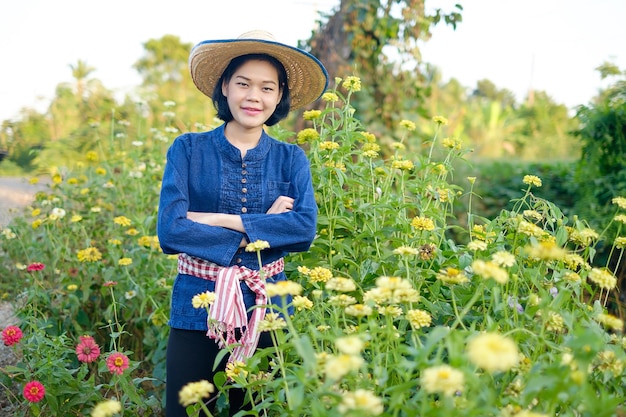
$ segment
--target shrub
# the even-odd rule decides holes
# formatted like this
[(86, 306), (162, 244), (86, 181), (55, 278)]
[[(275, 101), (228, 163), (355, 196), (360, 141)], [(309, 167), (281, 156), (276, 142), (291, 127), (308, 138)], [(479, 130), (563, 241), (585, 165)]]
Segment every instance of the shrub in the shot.
[[(406, 137), (416, 134), (413, 121), (401, 121), (391, 156), (383, 159), (377, 138), (358, 122), (349, 101), (360, 85), (356, 77), (348, 77), (323, 96), (327, 108), (303, 113), (312, 127), (299, 132), (294, 139), (309, 151), (319, 207), (318, 236), (309, 252), (292, 255), (285, 262), (296, 313), (282, 321), (269, 313), (261, 325), (275, 339), (275, 347), (261, 350), (245, 363), (234, 363), (210, 385), (189, 387), (184, 398), (190, 412), (198, 412), (200, 399), (214, 388), (220, 407), (228, 390), (237, 385), (246, 389), (258, 415), (285, 416), (373, 415), (396, 416), (484, 415), (501, 416), (610, 416), (624, 405), (626, 346), (623, 320), (608, 313), (605, 303), (617, 284), (614, 271), (591, 263), (596, 246), (607, 238), (578, 218), (567, 216), (553, 202), (537, 196), (535, 191), (546, 185), (534, 171), (519, 177), (520, 194), (512, 197), (511, 206), (491, 218), (474, 215), (476, 177), (467, 178), (466, 187), (449, 183), (454, 165), (466, 152), (457, 142), (442, 139), (447, 119), (434, 117), (435, 135), (417, 150), (406, 149)], [(156, 204), (164, 144), (145, 140), (139, 148), (123, 141), (118, 152), (88, 153), (83, 169), (54, 177), (50, 193), (39, 194), (32, 209), (2, 232), (3, 256), (11, 278), (25, 290), (16, 296), (23, 334), (21, 362), (3, 374), (3, 384), (21, 386), (36, 377), (48, 393), (40, 403), (23, 401), (22, 416), (28, 408), (53, 414), (62, 406), (55, 395), (80, 395), (80, 404), (71, 403), (61, 416), (86, 413), (108, 398), (128, 416), (156, 412), (156, 399), (161, 396), (169, 291), (177, 262), (159, 253), (154, 237)], [(129, 368), (111, 375), (103, 357), (95, 367), (77, 363), (71, 351), (83, 335), (91, 335), (107, 354), (122, 353), (129, 359)], [(467, 207), (466, 224), (453, 221), (455, 208), (462, 200)], [(626, 242), (620, 237), (605, 242), (622, 256)], [(626, 211), (626, 197), (614, 196), (614, 211), (620, 215)], [(294, 135), (277, 128), (272, 132), (285, 141)], [(451, 228), (467, 238), (463, 242), (450, 238)], [(73, 384), (57, 384), (67, 374), (74, 376)], [(621, 230), (621, 216), (609, 220)], [(54, 347), (38, 350), (37, 345)]]

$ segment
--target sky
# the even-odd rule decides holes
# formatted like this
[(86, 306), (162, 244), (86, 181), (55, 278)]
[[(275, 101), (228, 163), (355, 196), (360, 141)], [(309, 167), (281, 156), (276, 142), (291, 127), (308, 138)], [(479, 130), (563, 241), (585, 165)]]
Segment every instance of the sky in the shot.
[[(95, 69), (91, 76), (102, 81), (105, 87), (122, 96), (140, 83), (140, 78), (132, 66), (142, 55), (144, 42), (170, 34), (178, 36), (182, 42), (194, 44), (207, 39), (234, 38), (251, 29), (264, 29), (272, 32), (279, 41), (296, 46), (298, 41), (307, 39), (316, 27), (320, 12), (329, 12), (339, 4), (339, 0), (229, 0), (222, 2), (207, 0), (120, 0), (96, 1), (74, 0), (21, 0), (3, 2), (0, 6), (0, 121), (17, 117), (21, 108), (31, 107), (44, 112), (58, 83), (72, 81), (71, 66), (82, 60)], [(530, 88), (544, 91), (557, 102), (572, 108), (581, 104), (587, 104), (600, 88), (605, 86), (595, 68), (607, 60), (626, 71), (626, 0), (426, 0), (427, 8), (440, 7), (449, 12), (458, 1), (463, 5), (463, 20), (456, 29), (441, 25), (434, 30), (432, 39), (422, 46), (422, 59), (439, 67), (444, 79), (455, 78), (470, 89), (481, 79), (490, 79), (497, 87), (510, 89), (521, 102)]]

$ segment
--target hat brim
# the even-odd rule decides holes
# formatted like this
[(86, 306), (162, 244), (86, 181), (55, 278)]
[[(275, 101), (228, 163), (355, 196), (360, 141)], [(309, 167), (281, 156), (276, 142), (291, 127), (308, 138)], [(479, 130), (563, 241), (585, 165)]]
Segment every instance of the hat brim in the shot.
[(321, 62), (314, 56), (303, 50), (280, 43), (261, 39), (230, 39), (226, 40), (210, 40), (199, 43), (192, 49), (189, 59), (189, 67), (192, 79), (197, 88), (208, 97), (212, 97), (214, 89), (222, 74), (232, 59), (247, 54), (267, 54), (279, 60), (283, 65), (287, 74), (291, 103), (291, 110), (301, 108), (319, 99), (328, 86), (329, 79), (327, 71)]

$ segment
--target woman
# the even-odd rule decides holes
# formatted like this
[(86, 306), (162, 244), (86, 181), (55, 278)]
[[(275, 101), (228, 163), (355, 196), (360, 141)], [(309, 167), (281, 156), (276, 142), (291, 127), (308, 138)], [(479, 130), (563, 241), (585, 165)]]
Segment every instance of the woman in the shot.
[[(304, 51), (279, 43), (267, 32), (253, 31), (234, 39), (205, 41), (195, 46), (191, 52), (189, 62), (192, 79), (201, 92), (211, 97), (222, 125), (209, 132), (183, 134), (175, 140), (168, 151), (159, 205), (158, 236), (164, 254), (179, 254), (178, 273), (172, 291), (170, 329), (167, 351), (166, 417), (182, 417), (187, 415), (179, 400), (179, 390), (188, 383), (203, 380), (213, 381), (214, 373), (224, 369), (226, 360), (244, 360), (253, 354), (256, 348), (271, 345), (265, 333), (260, 341), (256, 326), (265, 313), (265, 308), (252, 308), (255, 304), (266, 305), (263, 280), (259, 278), (257, 253), (244, 250), (249, 242), (265, 241), (270, 246), (260, 252), (267, 282), (285, 280), (283, 257), (289, 253), (309, 250), (316, 231), (317, 207), (314, 197), (309, 164), (304, 152), (298, 146), (278, 141), (264, 132), (264, 125), (271, 126), (285, 118), (291, 110), (306, 106), (319, 98), (328, 85), (328, 72), (316, 58)], [(215, 292), (217, 299), (209, 310), (192, 308), (192, 297), (207, 291)], [(229, 393), (230, 415), (243, 408), (244, 392), (231, 389)], [(214, 372), (214, 363), (219, 351), (233, 345), (240, 346), (226, 355)], [(270, 301), (280, 306), (280, 299)]]

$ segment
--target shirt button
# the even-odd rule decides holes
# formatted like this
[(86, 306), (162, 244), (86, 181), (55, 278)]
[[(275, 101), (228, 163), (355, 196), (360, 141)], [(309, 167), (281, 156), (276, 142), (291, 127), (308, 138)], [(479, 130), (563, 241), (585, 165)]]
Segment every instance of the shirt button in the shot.
[(242, 207), (241, 211), (242, 213), (246, 213), (247, 212), (247, 208), (246, 207)]
[(241, 202), (244, 203), (248, 202), (247, 201), (247, 198), (243, 197), (245, 198), (241, 198)]
[(240, 258), (236, 258), (236, 263), (241, 263), (242, 261), (242, 259)]
[(247, 164), (246, 163), (242, 163), (242, 168), (246, 168), (247, 166)]
[(247, 181), (244, 177), (242, 180), (241, 178), (241, 183), (245, 184)]
[(243, 187), (245, 188), (242, 188), (242, 191), (241, 189), (242, 193), (247, 193), (247, 188)]
[(247, 171), (246, 170), (242, 170), (242, 175), (246, 175), (247, 173)]

